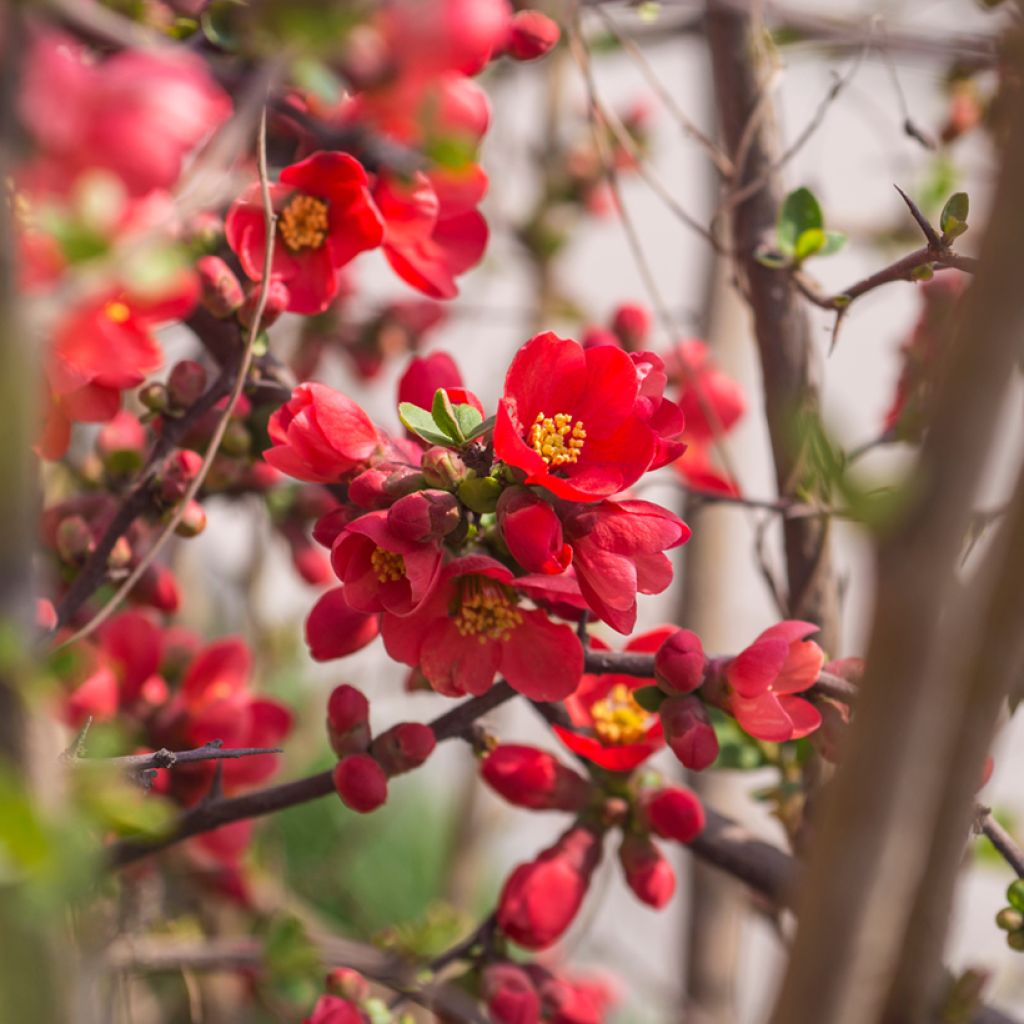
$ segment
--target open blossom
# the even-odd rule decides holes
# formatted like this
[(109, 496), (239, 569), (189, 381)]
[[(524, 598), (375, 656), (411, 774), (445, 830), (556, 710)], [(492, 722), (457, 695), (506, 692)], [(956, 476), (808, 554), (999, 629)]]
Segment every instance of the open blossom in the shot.
[(637, 612), (637, 594), (659, 594), (670, 585), (673, 575), (672, 564), (663, 551), (687, 542), (691, 531), (677, 516), (650, 502), (626, 500), (617, 502), (605, 501), (599, 504), (566, 506), (561, 511), (566, 540), (573, 550), (573, 565), (581, 593), (593, 612), (619, 633), (628, 634), (634, 628)]
[[(584, 675), (576, 692), (564, 701), (574, 728), (589, 730), (593, 735), (557, 726), (553, 727), (557, 736), (571, 751), (609, 771), (631, 771), (665, 745), (658, 715), (645, 710), (637, 703), (633, 695), (636, 689), (649, 685), (649, 681), (639, 677), (615, 674)], [(674, 627), (664, 626), (635, 636), (625, 647), (626, 652), (654, 653), (674, 631)], [(595, 650), (607, 649), (606, 645), (596, 637), (590, 641)]]
[(815, 683), (825, 660), (820, 646), (806, 638), (819, 629), (815, 624), (793, 620), (786, 620), (767, 629), (748, 647), (724, 666), (722, 676), (729, 688), (728, 708), (742, 728), (750, 735), (765, 741), (779, 742), (808, 736), (821, 725), (821, 714), (812, 703), (796, 695), (808, 689)]
[(648, 422), (655, 411), (651, 395), (641, 400), (641, 374), (628, 354), (613, 345), (586, 349), (549, 332), (535, 336), (518, 351), (508, 371), (503, 396), (499, 403), (493, 443), (497, 458), (525, 473), (525, 483), (543, 486), (557, 496), (571, 501), (592, 502), (619, 492), (640, 478), (655, 458), (660, 434)]
[[(362, 251), (379, 246), (383, 237), (383, 221), (370, 197), (369, 180), (361, 164), (347, 153), (317, 152), (302, 161), (282, 169), (278, 183), (270, 185), (271, 198), (278, 219), (271, 274), (289, 289), (289, 311), (312, 314), (324, 311), (339, 291), (339, 270)], [(225, 222), (226, 238), (250, 278), (257, 281), (263, 277), (266, 233), (259, 183), (250, 186), (231, 207)]]
[[(514, 688), (532, 700), (562, 700), (576, 688), (582, 672), (584, 651), (572, 627), (551, 621), (545, 611), (521, 605), (516, 579), (506, 567), (486, 556), (466, 556), (446, 565), (430, 598), (416, 612), (403, 616), (385, 613), (382, 628), (386, 650), (396, 660), (419, 669), (435, 690), (449, 696), (484, 693), (491, 685), (497, 672)], [(535, 579), (533, 587), (542, 589)]]
[(345, 584), (346, 599), (354, 609), (365, 612), (390, 611), (400, 616), (416, 610), (431, 593), (441, 571), (442, 551), (436, 540), (423, 543), (407, 539), (394, 531), (389, 524), (389, 513), (381, 510), (368, 513), (352, 522), (339, 534), (332, 547), (331, 561), (338, 578)]
[(316, 383), (304, 383), (296, 387), (290, 400), (273, 413), (267, 428), (273, 446), (264, 452), (264, 460), (286, 474), (300, 480), (323, 483), (340, 481), (362, 466), (379, 447), (378, 431), (364, 411), (352, 400), (324, 385)]
[(184, 49), (126, 49), (98, 63), (87, 59), (87, 52), (70, 38), (49, 31), (38, 36), (28, 53), (18, 108), (23, 123), (33, 135), (44, 158), (69, 182), (85, 168), (104, 168), (115, 173), (131, 195), (142, 195), (154, 189), (168, 189), (177, 182), (185, 156), (231, 115), (231, 101), (211, 77), (202, 59)]
[(358, 611), (348, 603), (344, 587), (339, 586), (324, 593), (314, 605), (306, 619), (305, 634), (307, 645), (314, 660), (323, 661), (341, 658), (361, 649), (373, 641), (380, 631), (380, 615)]

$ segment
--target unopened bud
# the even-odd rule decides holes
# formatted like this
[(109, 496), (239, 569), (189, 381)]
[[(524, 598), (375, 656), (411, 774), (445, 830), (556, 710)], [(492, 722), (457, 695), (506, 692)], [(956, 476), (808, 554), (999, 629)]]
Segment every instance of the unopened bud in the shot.
[(422, 456), (421, 469), (426, 483), (430, 486), (454, 491), (466, 477), (467, 469), (463, 461), (457, 453), (438, 445), (427, 450)]
[(197, 261), (196, 268), (199, 275), (201, 287), (201, 301), (204, 308), (216, 318), (225, 319), (233, 315), (242, 306), (245, 296), (241, 285), (234, 273), (224, 260), (216, 256), (204, 256)]
[(108, 567), (112, 569), (123, 569), (132, 563), (133, 555), (133, 551), (130, 543), (126, 537), (123, 536), (118, 538), (112, 548), (107, 560)]
[(207, 516), (201, 504), (195, 500), (191, 500), (186, 505), (180, 520), (175, 528), (175, 532), (178, 536), (189, 538), (197, 536), (205, 530), (207, 523)]
[(146, 434), (143, 426), (137, 417), (122, 409), (112, 420), (104, 424), (97, 437), (96, 448), (107, 474), (114, 477), (125, 477), (135, 472), (142, 466), (146, 450)]
[(449, 534), (459, 525), (461, 514), (458, 500), (449, 492), (435, 489), (418, 491), (400, 498), (388, 511), (388, 525), (395, 534), (405, 540), (418, 543), (441, 539)]
[(1012, 907), (1006, 907), (999, 911), (995, 918), (995, 922), (998, 928), (1005, 931), (1012, 932), (1024, 929), (1024, 913)]
[(680, 629), (667, 638), (656, 653), (654, 667), (655, 677), (660, 688), (670, 694), (686, 694), (698, 689), (703, 681), (706, 659), (700, 638), (694, 633), (688, 630)]
[(473, 477), (465, 479), (458, 485), (457, 492), (460, 501), (473, 511), (479, 514), (485, 514), (494, 512), (503, 487), (499, 481), (491, 477)]
[(329, 972), (325, 981), (325, 989), (329, 993), (356, 1004), (361, 1003), (369, 997), (370, 993), (369, 985), (363, 976), (352, 968), (340, 967)]
[(517, 61), (528, 61), (536, 59), (548, 53), (559, 42), (560, 32), (559, 25), (542, 12), (534, 10), (523, 10), (515, 14), (511, 21), (505, 49), (508, 56)]
[(638, 802), (638, 815), (647, 827), (661, 837), (683, 843), (690, 843), (702, 832), (705, 824), (704, 809), (695, 793), (688, 789), (678, 786), (671, 786), (643, 793)]
[(146, 385), (138, 391), (138, 399), (143, 406), (152, 412), (159, 413), (166, 412), (169, 407), (169, 400), (166, 388), (163, 384), (154, 382)]
[(369, 713), (369, 704), (364, 694), (358, 689), (347, 684), (343, 684), (334, 688), (329, 698), (327, 708), (327, 727), (329, 742), (336, 755), (341, 758), (354, 753), (362, 753), (369, 747), (371, 736), (368, 719)]
[(168, 505), (174, 505), (184, 497), (192, 481), (199, 472), (203, 461), (199, 454), (187, 449), (182, 449), (173, 453), (166, 458), (156, 478), (158, 496), (162, 502)]
[[(269, 285), (260, 325), (260, 329), (267, 329), (275, 323), (282, 313), (287, 310), (290, 300), (290, 296), (287, 286), (279, 280), (273, 279)], [(261, 284), (256, 284), (251, 289), (237, 312), (239, 322), (246, 328), (250, 328), (255, 318), (261, 288)]]
[(1007, 934), (1006, 940), (1009, 947), (1015, 951), (1020, 952), (1024, 952), (1024, 930), (1017, 930)]
[(652, 320), (650, 313), (642, 306), (632, 303), (626, 303), (621, 305), (614, 311), (612, 322), (612, 329), (627, 351), (636, 352), (645, 348), (650, 331)]
[(186, 409), (193, 405), (202, 395), (206, 389), (207, 375), (205, 368), (196, 360), (183, 360), (174, 365), (168, 377), (167, 386), (168, 397), (172, 406), (178, 409)]
[(383, 770), (372, 757), (366, 754), (353, 754), (338, 762), (332, 773), (335, 790), (345, 805), (359, 813), (369, 813), (384, 804), (387, 798), (387, 778)]
[(384, 732), (373, 741), (371, 749), (374, 758), (389, 777), (405, 773), (422, 765), (429, 757), (436, 745), (436, 738), (432, 729), (427, 725), (409, 722), (396, 725)]
[(619, 859), (628, 885), (635, 895), (644, 903), (656, 909), (662, 908), (670, 901), (676, 886), (675, 874), (670, 864), (651, 840), (645, 836), (625, 834), (619, 849)]
[(65, 517), (57, 526), (56, 535), (56, 546), (58, 554), (63, 562), (73, 565), (82, 564), (95, 548), (95, 540), (91, 529), (83, 517), (76, 515)]
[(507, 801), (515, 805), (536, 810), (580, 811), (585, 807), (590, 798), (590, 784), (548, 752), (525, 745), (504, 744), (498, 746), (485, 757), (481, 764), (481, 775), (485, 782)]
[(672, 696), (661, 703), (659, 714), (667, 744), (684, 766), (694, 771), (700, 771), (709, 766), (718, 756), (719, 745), (712, 723), (705, 707), (698, 697), (690, 696)]
[(248, 455), (252, 448), (252, 436), (245, 424), (233, 418), (227, 423), (221, 444), (221, 450), (224, 454), (235, 457)]

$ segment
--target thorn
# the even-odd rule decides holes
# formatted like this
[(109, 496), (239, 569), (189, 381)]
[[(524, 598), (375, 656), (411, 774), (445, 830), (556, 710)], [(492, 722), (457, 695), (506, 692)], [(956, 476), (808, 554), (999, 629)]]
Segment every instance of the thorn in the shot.
[(840, 328), (846, 314), (846, 309), (837, 310), (835, 321), (833, 327), (830, 345), (828, 355), (831, 356), (835, 350), (838, 340)]
[(78, 759), (84, 755), (85, 747), (85, 741), (93, 721), (93, 717), (89, 715), (84, 722), (76, 736), (66, 749), (61, 753), (61, 759), (66, 761)]
[(894, 184), (894, 187), (904, 201), (913, 217), (925, 236), (930, 248), (943, 249), (941, 238), (915, 203), (899, 186)]

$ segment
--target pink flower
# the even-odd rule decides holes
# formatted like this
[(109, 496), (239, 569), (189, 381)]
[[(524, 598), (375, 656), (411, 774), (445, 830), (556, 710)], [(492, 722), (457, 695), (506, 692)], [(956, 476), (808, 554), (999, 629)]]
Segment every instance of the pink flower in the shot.
[(824, 661), (824, 654), (816, 643), (805, 638), (819, 629), (815, 624), (794, 620), (785, 620), (766, 630), (748, 647), (724, 666), (723, 675), (729, 688), (728, 707), (741, 727), (750, 735), (765, 741), (780, 742), (807, 736), (821, 725), (821, 714), (811, 702), (794, 695), (809, 689), (817, 679)]
[[(384, 614), (382, 630), (386, 649), (395, 660), (419, 668), (434, 689), (446, 695), (481, 694), (490, 687), (497, 672), (506, 678), (510, 685), (529, 698), (544, 701), (561, 700), (576, 688), (583, 670), (583, 650), (573, 628), (553, 622), (543, 610), (521, 606), (516, 580), (506, 567), (486, 556), (467, 556), (446, 565), (429, 599), (410, 615)], [(541, 592), (544, 586), (534, 580), (533, 589)]]

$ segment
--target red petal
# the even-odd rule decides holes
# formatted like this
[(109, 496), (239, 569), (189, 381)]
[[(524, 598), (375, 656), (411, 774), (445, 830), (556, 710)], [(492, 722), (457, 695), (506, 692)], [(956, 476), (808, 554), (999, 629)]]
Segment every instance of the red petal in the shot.
[(766, 691), (774, 682), (788, 655), (788, 644), (782, 638), (763, 638), (757, 640), (729, 662), (726, 668), (726, 676), (729, 684), (741, 698), (755, 698)]
[(583, 650), (579, 638), (570, 626), (552, 622), (543, 611), (520, 609), (524, 621), (502, 646), (500, 669), (511, 686), (531, 700), (556, 701), (564, 699), (575, 691), (580, 681), (583, 669)]

